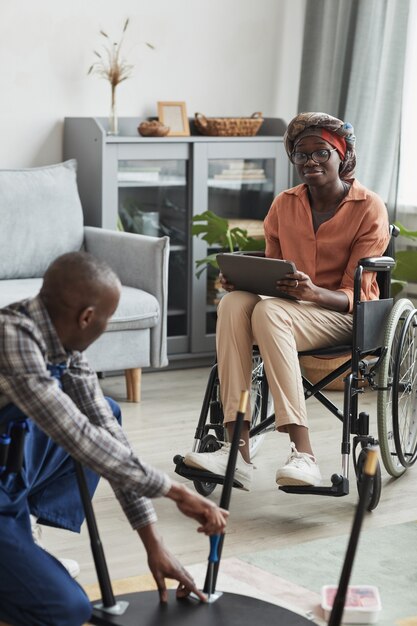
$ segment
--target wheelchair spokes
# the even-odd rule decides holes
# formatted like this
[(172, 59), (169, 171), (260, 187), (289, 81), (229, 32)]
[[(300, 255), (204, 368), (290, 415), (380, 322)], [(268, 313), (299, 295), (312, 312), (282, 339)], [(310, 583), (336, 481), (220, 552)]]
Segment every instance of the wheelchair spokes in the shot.
[[(402, 354), (404, 359), (407, 352), (405, 345), (406, 341), (401, 341), (407, 320), (415, 310), (413, 305), (408, 299), (400, 299), (394, 306), (390, 314), (385, 328), (384, 345), (386, 349), (386, 355), (379, 369), (378, 384), (377, 416), (378, 422), (378, 436), (383, 463), (388, 473), (393, 477), (397, 477), (404, 473), (407, 465), (402, 463), (400, 456), (403, 448), (399, 431), (403, 432), (404, 424), (404, 411), (411, 416), (416, 407), (416, 396), (412, 394), (406, 394), (405, 389), (409, 387), (405, 377), (407, 366), (402, 372), (398, 369)], [(405, 451), (407, 455), (411, 446), (407, 442)], [(414, 355), (414, 361), (416, 356), (414, 349), (408, 351), (410, 355)], [(398, 431), (397, 439), (395, 435), (395, 427)], [(400, 400), (402, 407), (397, 407)], [(411, 436), (415, 440), (415, 433)]]
[[(224, 417), (220, 394), (220, 388), (216, 365), (214, 365), (210, 373), (209, 379), (198, 424), (196, 430), (193, 451), (200, 452), (214, 452), (219, 449), (222, 442), (227, 440), (227, 434), (224, 424)], [(266, 420), (273, 415), (273, 405), (264, 371), (264, 367), (260, 355), (255, 352), (253, 356), (252, 366), (250, 399), (251, 407), (251, 432), (256, 428), (255, 434), (250, 435), (250, 454), (252, 459), (257, 454), (268, 429), (263, 427)], [(178, 455), (173, 459), (176, 466), (176, 472), (193, 480), (195, 489), (202, 495), (207, 496), (213, 492), (217, 484), (222, 482), (222, 476), (212, 475), (214, 480), (210, 480), (210, 473), (188, 468), (183, 464), (183, 457)], [(205, 479), (197, 479), (200, 474)]]
[(397, 350), (397, 354), (394, 371), (393, 392), (393, 431), (395, 445), (399, 460), (404, 467), (410, 467), (417, 459), (417, 341), (416, 333), (417, 325), (417, 312), (415, 309), (407, 318), (404, 324)]
[[(251, 430), (258, 426), (262, 422), (273, 413), (273, 403), (264, 374), (264, 367), (260, 355), (254, 354), (252, 364), (251, 392), (250, 396), (252, 421), (251, 422)], [(263, 431), (250, 437), (250, 455), (252, 459), (256, 455), (265, 436), (267, 430), (261, 430)]]

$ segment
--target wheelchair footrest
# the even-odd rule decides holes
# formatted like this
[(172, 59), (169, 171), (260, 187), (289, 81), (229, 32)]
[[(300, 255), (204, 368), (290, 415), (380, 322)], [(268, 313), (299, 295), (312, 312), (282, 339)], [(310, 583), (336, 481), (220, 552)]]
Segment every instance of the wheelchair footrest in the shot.
[(329, 486), (310, 486), (306, 485), (288, 486), (280, 486), (279, 489), (287, 493), (298, 494), (307, 494), (327, 496), (338, 497), (348, 495), (349, 491), (349, 480), (341, 475), (333, 475), (331, 478), (332, 484)]
[[(219, 484), (223, 484), (225, 477), (208, 471), (186, 466), (183, 461), (184, 457), (180, 455), (176, 455), (173, 460), (175, 464), (175, 472), (181, 476), (194, 481), (205, 482)], [(235, 478), (233, 482), (233, 487), (242, 489), (243, 485), (238, 481)]]

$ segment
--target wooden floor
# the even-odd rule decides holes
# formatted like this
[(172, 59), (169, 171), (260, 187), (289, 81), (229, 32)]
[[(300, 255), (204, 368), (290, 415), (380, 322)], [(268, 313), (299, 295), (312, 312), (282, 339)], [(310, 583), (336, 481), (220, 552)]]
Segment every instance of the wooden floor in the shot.
[[(355, 482), (351, 480), (351, 493), (342, 499), (313, 496), (296, 496), (279, 492), (274, 481), (275, 469), (284, 462), (289, 452), (287, 435), (269, 432), (255, 461), (256, 468), (253, 489), (250, 493), (233, 490), (231, 512), (223, 553), (227, 557), (308, 541), (319, 538), (349, 533), (357, 497)], [(125, 431), (141, 458), (161, 468), (174, 478), (187, 482), (175, 474), (172, 460), (175, 454), (186, 452), (191, 446), (208, 376), (208, 368), (196, 368), (143, 374), (142, 404), (124, 403), (125, 393), (123, 377), (106, 378), (102, 383), (104, 392), (121, 402)], [(135, 532), (131, 530), (109, 486), (103, 479), (93, 500), (112, 580), (147, 573), (145, 553)], [(381, 500), (377, 509), (366, 517), (364, 527), (369, 529), (417, 519), (417, 469), (413, 468), (399, 479), (393, 480), (383, 471), (383, 484)], [(158, 499), (155, 503), (159, 518), (159, 527), (167, 546), (186, 565), (206, 561), (208, 553), (208, 540), (196, 532), (196, 524), (182, 516), (168, 499)], [(308, 405), (313, 444), (324, 477), (328, 483), (331, 474), (340, 471), (340, 424), (314, 400), (310, 400)], [(44, 544), (54, 555), (77, 559), (81, 566), (80, 583), (91, 583), (96, 580), (86, 529), (79, 535), (60, 530), (44, 528)], [(371, 413), (371, 432), (376, 435), (376, 393), (368, 391), (360, 397), (360, 409)], [(221, 491), (219, 486), (211, 496), (217, 502)], [(330, 392), (333, 398), (340, 399), (340, 392)]]

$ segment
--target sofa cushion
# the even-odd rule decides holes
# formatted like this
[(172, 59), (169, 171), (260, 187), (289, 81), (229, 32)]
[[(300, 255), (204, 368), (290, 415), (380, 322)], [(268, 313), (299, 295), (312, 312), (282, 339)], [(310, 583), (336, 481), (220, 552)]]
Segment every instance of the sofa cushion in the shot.
[(127, 369), (150, 366), (150, 329), (144, 329), (139, 331), (135, 330), (110, 333), (106, 332), (102, 335), (92, 344), (87, 349), (85, 353), (89, 364), (93, 370), (102, 372), (123, 370)]
[(83, 242), (83, 214), (76, 181), (76, 160), (71, 160), (59, 164), (43, 167), (14, 170), (0, 170), (0, 279), (41, 277), (50, 263), (58, 256), (64, 253), (79, 250)]
[[(122, 291), (120, 301), (115, 313), (108, 324), (107, 331), (132, 330), (152, 328), (158, 323), (160, 313), (158, 301), (155, 297), (144, 291), (129, 287), (122, 287)], [(0, 308), (12, 303), (26, 298), (33, 297), (39, 292), (42, 284), (42, 279), (26, 279), (0, 280)]]
[(42, 278), (36, 278), (34, 279), (24, 279), (4, 280), (0, 280), (0, 309), (12, 303), (28, 298), (36, 296), (40, 289), (42, 284)]
[(107, 331), (131, 330), (140, 329), (152, 328), (158, 323), (160, 314), (159, 304), (156, 298), (152, 295), (142, 290), (130, 287), (123, 286), (122, 289), (120, 301), (115, 313), (111, 319), (107, 327)]

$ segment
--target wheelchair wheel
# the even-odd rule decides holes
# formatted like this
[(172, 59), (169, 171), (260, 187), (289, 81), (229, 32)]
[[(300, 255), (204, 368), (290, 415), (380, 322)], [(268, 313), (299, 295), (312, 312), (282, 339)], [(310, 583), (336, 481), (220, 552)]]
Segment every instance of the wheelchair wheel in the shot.
[(413, 304), (407, 299), (401, 299), (394, 304), (388, 319), (385, 329), (383, 345), (387, 351), (379, 368), (378, 383), (377, 413), (378, 429), (378, 436), (382, 459), (386, 470), (392, 477), (397, 477), (404, 473), (406, 468), (400, 461), (395, 441), (393, 420), (395, 399), (394, 394), (394, 381), (395, 365), (403, 329), (407, 319), (414, 308)]
[[(265, 417), (270, 416), (274, 411), (272, 398), (268, 390), (263, 383), (264, 377), (264, 368), (262, 358), (258, 355), (254, 354), (252, 358), (252, 373), (250, 398), (251, 406), (251, 428), (257, 426), (262, 420), (262, 411), (264, 402), (267, 401), (267, 408)], [(257, 454), (264, 438), (266, 433), (264, 431), (255, 436), (250, 438), (250, 453), (251, 459)]]
[[(214, 435), (208, 434), (202, 438), (198, 452), (213, 452), (217, 450), (221, 447), (219, 441)], [(206, 481), (198, 481), (196, 479), (193, 483), (196, 490), (199, 494), (205, 497), (209, 496), (213, 492), (217, 485), (218, 484)]]
[(417, 310), (414, 310), (408, 317), (404, 324), (399, 342), (394, 368), (393, 387), (393, 429), (395, 445), (399, 460), (403, 467), (407, 468), (414, 464), (417, 458)]
[[(378, 462), (375, 474), (372, 480), (368, 503), (366, 507), (368, 511), (374, 510), (377, 506), (379, 502), (381, 493), (381, 485), (382, 481), (381, 476), (381, 470), (379, 462)], [(356, 466), (356, 476), (358, 492), (360, 496), (364, 479), (364, 468), (368, 453), (369, 448), (363, 448), (359, 455)]]

